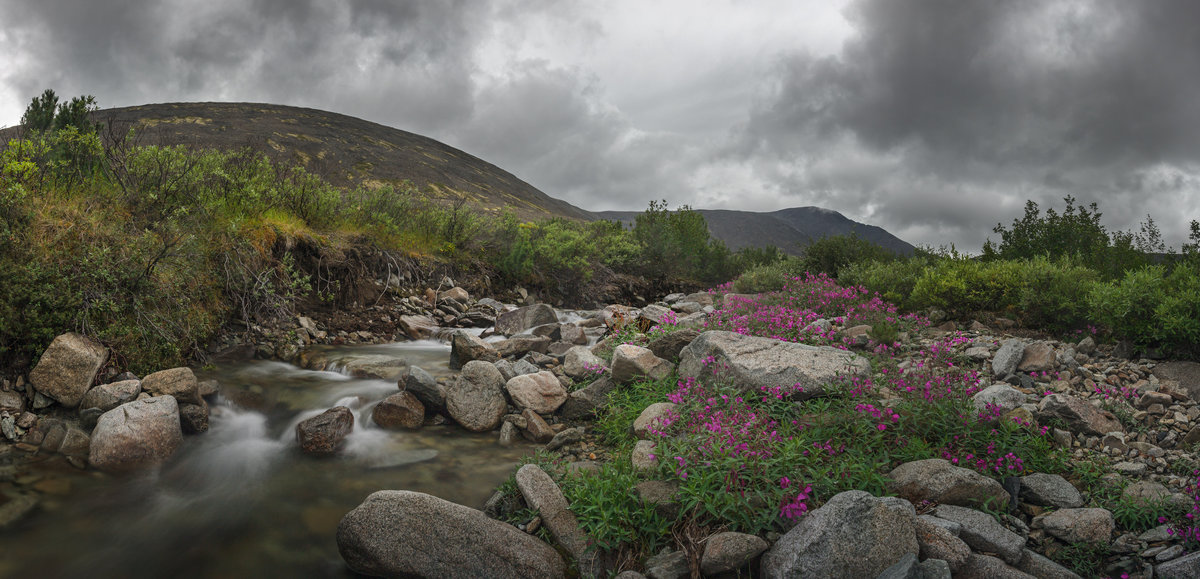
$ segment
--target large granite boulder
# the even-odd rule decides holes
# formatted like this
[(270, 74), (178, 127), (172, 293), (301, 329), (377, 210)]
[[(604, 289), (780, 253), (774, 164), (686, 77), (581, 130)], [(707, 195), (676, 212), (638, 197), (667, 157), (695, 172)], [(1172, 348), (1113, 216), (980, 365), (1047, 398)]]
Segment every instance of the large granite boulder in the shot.
[(397, 429), (416, 430), (421, 428), (424, 420), (425, 409), (423, 404), (413, 393), (406, 391), (401, 391), (386, 398), (378, 403), (372, 411), (372, 418), (376, 424), (385, 429)]
[(708, 331), (702, 333), (680, 352), (679, 373), (681, 377), (694, 377), (703, 381), (713, 378), (712, 369), (704, 366), (704, 359), (712, 357), (716, 366), (725, 368), (721, 380), (730, 380), (745, 390), (757, 391), (762, 387), (785, 387), (798, 384), (805, 389), (797, 398), (808, 398), (823, 393), (825, 385), (844, 377), (867, 377), (871, 366), (865, 357), (831, 347), (818, 347), (753, 336), (748, 336), (726, 331)]
[(762, 576), (770, 578), (797, 577), (876, 577), (907, 554), (918, 554), (919, 546), (914, 528), (915, 512), (911, 504), (896, 498), (877, 498), (864, 491), (845, 491), (834, 496), (821, 507), (811, 512), (774, 544), (763, 556), (761, 567)]
[(411, 339), (416, 340), (430, 339), (438, 329), (437, 323), (433, 318), (423, 315), (404, 315), (399, 317), (398, 325), (402, 332)]
[(121, 472), (164, 461), (175, 452), (182, 440), (182, 435), (178, 403), (173, 396), (165, 395), (129, 402), (108, 411), (101, 415), (91, 437), (89, 453), (89, 461), (92, 466), (107, 472)]
[(974, 507), (1006, 508), (1012, 498), (999, 482), (969, 469), (955, 466), (943, 459), (936, 458), (907, 462), (891, 470), (889, 488), (899, 496), (915, 504), (927, 500), (943, 504)]
[(97, 373), (108, 358), (108, 349), (84, 336), (76, 333), (66, 333), (56, 337), (42, 355), (38, 363), (30, 373), (29, 378), (35, 390), (69, 408), (77, 407), (86, 393), (91, 387)]
[(489, 344), (477, 336), (462, 330), (456, 330), (451, 337), (451, 348), (449, 366), (450, 370), (460, 370), (465, 363), (474, 360), (481, 360), (487, 362), (494, 362), (500, 359), (500, 354)]
[(557, 315), (552, 307), (546, 304), (537, 304), (518, 308), (501, 314), (496, 318), (495, 329), (497, 333), (511, 336), (540, 325), (558, 323)]
[(1060, 419), (1065, 422), (1072, 431), (1102, 436), (1110, 432), (1124, 432), (1124, 427), (1120, 422), (1111, 412), (1099, 409), (1087, 401), (1076, 397), (1062, 394), (1052, 394), (1042, 399), (1038, 406), (1037, 416), (1039, 420)]
[(141, 390), (156, 396), (169, 395), (174, 397), (180, 404), (200, 404), (200, 399), (198, 388), (198, 381), (190, 368), (180, 367), (161, 371), (145, 376), (141, 382)]
[(345, 439), (353, 429), (354, 421), (353, 415), (349, 408), (342, 406), (337, 406), (318, 415), (302, 421), (296, 426), (296, 436), (302, 451), (307, 454), (318, 455), (327, 455), (335, 453), (341, 446)]
[(594, 561), (593, 554), (587, 552), (590, 540), (578, 524), (575, 516), (570, 510), (566, 499), (558, 486), (548, 474), (537, 465), (527, 464), (519, 468), (514, 478), (527, 505), (536, 510), (558, 544), (585, 567), (590, 567)]
[(499, 370), (492, 364), (477, 360), (467, 363), (453, 385), (447, 389), (446, 402), (447, 411), (454, 420), (468, 430), (476, 432), (484, 432), (493, 430), (499, 426), (507, 410), (507, 403), (503, 391), (505, 382)]
[(566, 375), (575, 379), (593, 377), (603, 372), (607, 365), (603, 360), (591, 352), (587, 346), (575, 346), (567, 351), (564, 358), (563, 370)]
[(521, 409), (530, 409), (540, 414), (550, 414), (557, 410), (568, 399), (568, 394), (554, 374), (548, 371), (540, 371), (536, 373), (516, 376), (506, 382), (506, 389), (514, 404)]
[(951, 505), (939, 505), (934, 512), (936, 517), (958, 523), (962, 527), (958, 536), (975, 551), (994, 553), (1010, 565), (1016, 565), (1022, 560), (1025, 543), (1025, 538), (1007, 529), (999, 523), (991, 515), (974, 509)]
[(421, 493), (406, 491), (380, 491), (372, 494), (361, 504), (345, 516), (338, 526), (336, 538), (341, 556), (352, 570), (365, 575), (378, 577), (511, 578), (561, 578), (567, 570), (561, 556), (550, 546), (508, 524), (489, 518), (482, 512)]
[(97, 408), (104, 412), (126, 403), (135, 400), (142, 391), (140, 380), (124, 380), (117, 382), (100, 385), (89, 390), (84, 396), (79, 406), (82, 409)]
[(641, 379), (659, 380), (669, 376), (674, 368), (673, 364), (656, 356), (649, 349), (629, 344), (621, 344), (614, 349), (610, 374), (613, 381), (618, 384), (625, 384)]
[(440, 410), (445, 408), (445, 401), (446, 395), (444, 387), (440, 385), (434, 377), (420, 367), (410, 366), (399, 382), (401, 390), (410, 392), (416, 396), (427, 409), (434, 410)]

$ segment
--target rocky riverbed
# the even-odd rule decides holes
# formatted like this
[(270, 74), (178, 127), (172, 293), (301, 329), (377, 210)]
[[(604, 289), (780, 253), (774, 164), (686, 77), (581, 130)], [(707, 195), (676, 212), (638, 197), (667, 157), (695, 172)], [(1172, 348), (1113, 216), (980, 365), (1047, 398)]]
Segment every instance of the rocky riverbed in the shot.
[[(306, 315), (274, 328), (251, 328), (262, 342), (249, 348), (230, 340), (216, 348), (295, 364), (287, 368), (370, 382), (369, 394), (314, 398), (302, 384), (276, 445), (285, 443), (309, 462), (357, 456), (363, 435), (452, 431), (471, 434), (495, 448), (543, 448), (574, 469), (599, 469), (618, 458), (596, 440), (589, 421), (617, 388), (642, 378), (697, 374), (702, 359), (723, 359), (746, 382), (806, 384), (810, 396), (835, 375), (872, 372), (853, 348), (866, 345), (865, 330), (826, 323), (851, 349), (818, 348), (705, 329), (716, 296), (707, 293), (676, 295), (639, 309), (618, 305), (588, 312), (560, 312), (542, 303), (518, 307), (472, 296), (454, 287), (372, 313), (396, 330), (341, 330)], [(1200, 575), (1200, 555), (1185, 555), (1179, 538), (1162, 525), (1142, 533), (1116, 533), (1111, 510), (1085, 507), (1086, 497), (1061, 476), (1032, 473), (1000, 483), (936, 458), (904, 464), (890, 474), (894, 498), (847, 492), (830, 498), (785, 535), (764, 537), (727, 533), (712, 536), (702, 552), (669, 551), (625, 565), (652, 577), (713, 576), (740, 570), (768, 576), (1075, 576), (1040, 554), (1059, 546), (1088, 543), (1104, 547), (1106, 572), (1136, 576), (1190, 577)], [(63, 335), (30, 374), (0, 385), (0, 534), (30, 532), (24, 521), (97, 480), (115, 480), (177, 464), (189, 437), (202, 437), (227, 409), (280, 409), (278, 391), (199, 379), (187, 368), (169, 369), (140, 378), (128, 375), (96, 376), (107, 353), (80, 335)], [(954, 332), (959, 352), (991, 377), (992, 385), (975, 395), (978, 408), (1006, 417), (1053, 424), (1052, 438), (1079, 460), (1103, 465), (1111, 479), (1124, 479), (1126, 499), (1191, 504), (1193, 476), (1179, 465), (1196, 464), (1195, 444), (1200, 441), (1200, 370), (1196, 364), (1132, 358), (1118, 347), (1096, 345), (1089, 337), (1074, 343), (1007, 334), (1008, 322), (997, 320), (960, 329), (953, 321), (904, 338), (913, 349)], [(484, 510), (491, 515), (526, 507), (539, 513), (523, 530), (410, 485), (381, 483), (362, 505), (338, 513), (337, 546), (350, 569), (371, 575), (560, 576), (571, 566), (586, 576), (616, 571), (615, 563), (594, 554), (555, 481), (532, 464), (517, 473), (518, 497), (495, 495)], [(375, 345), (350, 354), (329, 349), (346, 344), (383, 344), (398, 337), (447, 341), (435, 354), (444, 366), (427, 358), (419, 363)], [(679, 329), (644, 348), (601, 339), (622, 324), (656, 325), (668, 320)], [(641, 437), (667, 407), (654, 403), (633, 426)], [(651, 441), (633, 453), (636, 468), (652, 467)], [(1012, 505), (998, 520), (976, 509), (1000, 502)], [(540, 525), (549, 529), (558, 552), (531, 534)], [(496, 461), (506, 470), (518, 454)], [(47, 463), (33, 475), (29, 464)], [(388, 461), (386, 449), (372, 459)]]

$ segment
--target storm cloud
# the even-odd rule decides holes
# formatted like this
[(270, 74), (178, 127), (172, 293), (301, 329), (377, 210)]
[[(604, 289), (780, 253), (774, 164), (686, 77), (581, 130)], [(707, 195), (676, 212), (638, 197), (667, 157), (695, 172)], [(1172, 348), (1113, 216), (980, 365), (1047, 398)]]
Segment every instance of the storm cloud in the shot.
[(410, 1), (214, 0), (208, 2), (124, 0), (0, 0), (5, 23), (0, 26), (0, 126), (15, 124), (32, 96), (51, 86), (61, 95), (95, 94), (102, 106), (204, 100), (267, 102), (331, 110), (431, 136), (502, 166), (551, 195), (588, 209), (641, 209), (653, 198), (696, 207), (765, 210), (816, 204), (886, 228), (909, 242), (977, 250), (994, 225), (1018, 217), (1027, 198), (1049, 207), (1068, 195), (1100, 205), (1109, 229), (1131, 229), (1149, 212), (1174, 246), (1184, 239), (1187, 221), (1200, 216), (1200, 38), (1193, 31), (1200, 5), (1186, 0), (961, 2), (956, 0), (768, 1), (562, 3), (507, 0)]

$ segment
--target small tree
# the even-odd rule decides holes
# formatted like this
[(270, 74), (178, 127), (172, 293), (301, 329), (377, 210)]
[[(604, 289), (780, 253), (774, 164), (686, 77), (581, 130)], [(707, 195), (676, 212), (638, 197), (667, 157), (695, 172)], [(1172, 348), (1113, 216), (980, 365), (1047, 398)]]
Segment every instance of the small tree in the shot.
[(35, 131), (46, 131), (54, 128), (55, 113), (58, 102), (58, 97), (52, 89), (46, 89), (42, 95), (34, 98), (22, 117), (21, 122), (27, 129)]

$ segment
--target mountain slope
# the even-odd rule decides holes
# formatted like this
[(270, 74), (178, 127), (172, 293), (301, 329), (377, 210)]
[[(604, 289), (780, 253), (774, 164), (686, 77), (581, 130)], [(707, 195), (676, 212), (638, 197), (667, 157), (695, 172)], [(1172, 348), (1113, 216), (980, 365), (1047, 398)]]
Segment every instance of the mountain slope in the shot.
[(349, 116), (319, 110), (277, 105), (245, 103), (169, 103), (101, 110), (92, 117), (105, 125), (103, 134), (124, 135), (130, 127), (136, 130), (138, 144), (182, 145), (228, 149), (249, 146), (279, 160), (295, 162), (335, 184), (375, 186), (398, 183), (407, 180), (445, 201), (464, 199), (485, 208), (512, 207), (525, 220), (559, 216), (587, 220), (595, 219), (591, 213), (548, 195), (501, 168), (434, 139)]
[[(906, 255), (913, 253), (914, 247), (879, 227), (856, 222), (835, 211), (816, 207), (799, 207), (770, 212), (753, 212), (733, 210), (696, 210), (707, 219), (710, 233), (722, 241), (732, 250), (773, 245), (790, 254), (797, 255), (802, 253), (802, 248), (813, 241), (829, 236), (855, 234), (859, 237), (898, 253)], [(631, 225), (639, 212), (619, 211), (596, 212), (599, 218), (620, 221)]]

